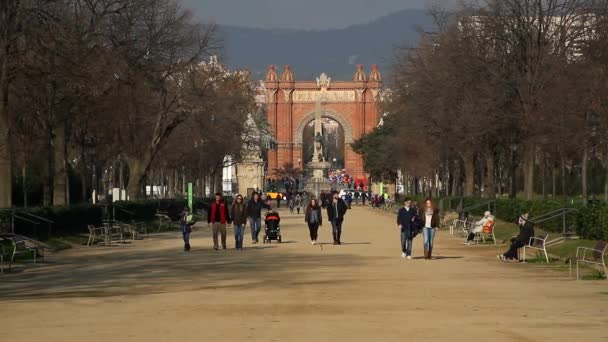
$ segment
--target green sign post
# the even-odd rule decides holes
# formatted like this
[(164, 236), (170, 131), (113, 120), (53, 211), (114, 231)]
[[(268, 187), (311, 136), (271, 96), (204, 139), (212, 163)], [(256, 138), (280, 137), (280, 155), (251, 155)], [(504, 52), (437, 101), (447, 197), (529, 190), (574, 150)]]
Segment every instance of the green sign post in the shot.
[(193, 212), (194, 208), (193, 207), (193, 187), (192, 183), (188, 183), (188, 196), (187, 201), (188, 199), (188, 205), (191, 211)]

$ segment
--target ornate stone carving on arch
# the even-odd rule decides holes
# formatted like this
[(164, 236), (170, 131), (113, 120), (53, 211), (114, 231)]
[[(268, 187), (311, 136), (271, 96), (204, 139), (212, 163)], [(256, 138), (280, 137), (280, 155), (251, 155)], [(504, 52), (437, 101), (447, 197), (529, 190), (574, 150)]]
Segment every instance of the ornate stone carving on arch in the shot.
[[(354, 142), (354, 139), (352, 126), (348, 120), (338, 113), (331, 110), (325, 109), (323, 116), (334, 120), (339, 123), (342, 127), (344, 131), (345, 144), (350, 144)], [(305, 128), (309, 123), (315, 119), (315, 112), (312, 112), (304, 117), (299, 124), (295, 132), (295, 137), (294, 142), (297, 144), (303, 144), (303, 133)]]

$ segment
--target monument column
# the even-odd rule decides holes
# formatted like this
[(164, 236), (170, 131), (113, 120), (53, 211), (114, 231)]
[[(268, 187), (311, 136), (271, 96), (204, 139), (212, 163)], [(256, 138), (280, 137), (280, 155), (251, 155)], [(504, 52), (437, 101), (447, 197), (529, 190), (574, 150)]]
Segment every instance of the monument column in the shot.
[[(279, 142), (278, 129), (279, 129), (278, 122), (277, 94), (278, 86), (278, 77), (274, 65), (270, 65), (265, 77), (264, 85), (266, 89), (267, 117), (273, 131), (275, 144)], [(274, 169), (278, 168), (279, 166), (278, 145), (274, 149), (269, 150), (268, 167), (269, 174)]]
[[(357, 66), (357, 70), (353, 79), (356, 85), (355, 89), (357, 94), (356, 105), (358, 121), (357, 126), (353, 133), (353, 137), (355, 140), (361, 137), (365, 132), (365, 114), (367, 82), (367, 77), (361, 64)], [(356, 181), (360, 181), (366, 177), (362, 160), (362, 158), (355, 153), (348, 144), (345, 153), (348, 158), (352, 158), (353, 170), (350, 170)]]
[(285, 129), (283, 129), (285, 135), (281, 137), (282, 141), (281, 162), (280, 166), (287, 164), (292, 164), (295, 168), (294, 155), (293, 118), (293, 108), (292, 95), (294, 88), (294, 79), (293, 74), (289, 65), (285, 65), (284, 70), (281, 76), (279, 87), (282, 93), (282, 104), (283, 109), (281, 112), (285, 114), (281, 121), (285, 125)]

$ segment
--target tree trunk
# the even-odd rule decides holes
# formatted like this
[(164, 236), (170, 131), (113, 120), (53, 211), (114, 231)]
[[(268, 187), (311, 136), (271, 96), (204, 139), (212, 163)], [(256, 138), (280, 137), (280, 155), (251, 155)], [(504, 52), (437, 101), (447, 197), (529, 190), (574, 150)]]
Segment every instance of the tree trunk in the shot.
[(608, 202), (608, 160), (606, 163), (605, 169), (605, 173), (604, 190), (604, 200), (607, 204)]
[(146, 166), (143, 165), (149, 165), (149, 161), (131, 157), (128, 158), (129, 174), (129, 181), (127, 186), (127, 190), (128, 196), (130, 200), (135, 200), (140, 198), (141, 190), (143, 184), (144, 177), (146, 173)]
[(484, 183), (485, 184), (484, 191), (487, 198), (492, 199), (496, 198), (495, 173), (495, 163), (494, 156), (492, 152), (488, 152), (485, 159), (486, 161), (486, 165), (487, 171)]
[(2, 63), (0, 66), (0, 208), (8, 208), (12, 207), (12, 177), (11, 173), (12, 169), (11, 161), (10, 134), (10, 121), (8, 117), (8, 91), (9, 87), (8, 70), (8, 59), (7, 55), (8, 45), (3, 50), (4, 58), (1, 59)]
[(463, 156), (465, 173), (465, 177), (464, 196), (468, 197), (473, 195), (474, 185), (474, 179), (475, 167), (474, 158), (472, 154), (467, 154)]
[(87, 181), (88, 177), (87, 167), (86, 154), (83, 146), (81, 150), (81, 161), (80, 165), (81, 181), (82, 190), (81, 188), (82, 197), (84, 202), (88, 202), (89, 200)]
[(546, 163), (545, 154), (544, 151), (541, 155), (540, 165), (541, 169), (541, 181), (542, 195), (543, 199), (547, 199), (546, 184)]
[(562, 196), (564, 203), (566, 200), (567, 195), (566, 184), (566, 166), (565, 157), (561, 156), (561, 182), (562, 192)]
[(554, 162), (552, 169), (552, 199), (556, 199), (557, 197), (557, 179), (558, 167), (556, 163)]
[(174, 186), (174, 193), (176, 197), (179, 193), (179, 174), (177, 169), (175, 169), (173, 170)]
[(175, 194), (174, 179), (175, 181), (172, 170), (169, 170), (167, 180), (168, 178), (167, 185), (167, 194), (168, 198), (175, 198)]
[(186, 196), (187, 192), (186, 180), (186, 176), (185, 167), (182, 167), (181, 171), (182, 175), (182, 195), (185, 196)]
[(59, 123), (52, 133), (51, 147), (54, 158), (53, 179), (53, 198), (52, 205), (55, 206), (67, 205), (67, 196), (66, 181), (67, 177), (66, 166), (65, 144), (66, 146), (65, 123)]
[(459, 189), (461, 166), (460, 168), (460, 163), (456, 160), (454, 163), (453, 175), (452, 184), (452, 197), (457, 197), (459, 194), (458, 189)]
[(526, 200), (532, 200), (534, 193), (534, 175), (535, 153), (535, 145), (531, 144), (526, 147), (525, 153), (524, 168), (524, 194)]
[(118, 169), (119, 187), (121, 190), (125, 189), (124, 174), (124, 163), (122, 158), (121, 157), (118, 161)]
[(221, 169), (217, 173), (216, 171), (214, 180), (215, 184), (216, 192), (223, 194), (223, 178), (222, 180), (223, 173)]
[(583, 153), (581, 162), (582, 192), (583, 202), (583, 206), (586, 206), (588, 202), (588, 177), (587, 179), (588, 171), (588, 148), (586, 143), (583, 149)]
[(512, 198), (516, 198), (517, 194), (517, 168), (516, 155), (514, 151), (511, 151), (511, 161), (509, 165), (509, 197)]
[(21, 174), (22, 172), (22, 183), (23, 203), (23, 207), (26, 208), (28, 207), (27, 180), (27, 164), (24, 160), (22, 167)]
[(201, 198), (205, 198), (206, 196), (206, 177), (204, 173), (201, 173), (200, 178), (200, 196)]

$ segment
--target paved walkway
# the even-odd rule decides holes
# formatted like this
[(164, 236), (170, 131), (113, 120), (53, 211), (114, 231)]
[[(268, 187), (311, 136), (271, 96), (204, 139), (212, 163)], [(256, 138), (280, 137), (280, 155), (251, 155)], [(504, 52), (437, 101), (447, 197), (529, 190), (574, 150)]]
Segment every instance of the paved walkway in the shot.
[[(7, 341), (84, 341), (379, 341), (427, 340), (444, 341), (598, 341), (608, 338), (608, 284), (604, 282), (574, 282), (561, 274), (528, 265), (502, 264), (492, 257), (495, 251), (486, 247), (465, 248), (445, 232), (439, 232), (436, 243), (436, 260), (422, 260), (422, 238), (416, 238), (414, 253), (417, 259), (408, 261), (400, 258), (399, 237), (393, 216), (358, 207), (347, 213), (342, 246), (332, 246), (330, 228), (327, 224), (319, 231), (323, 246), (311, 246), (302, 217), (282, 211), (282, 225), (285, 243), (252, 246), (246, 238), (246, 251), (231, 250), (215, 252), (211, 250), (210, 228), (202, 227), (195, 231), (190, 253), (183, 252), (178, 233), (156, 235), (151, 239), (117, 247), (76, 248), (55, 256), (56, 261), (46, 266), (29, 266), (23, 273), (0, 276), (0, 336)], [(231, 235), (228, 246), (235, 246)]]

